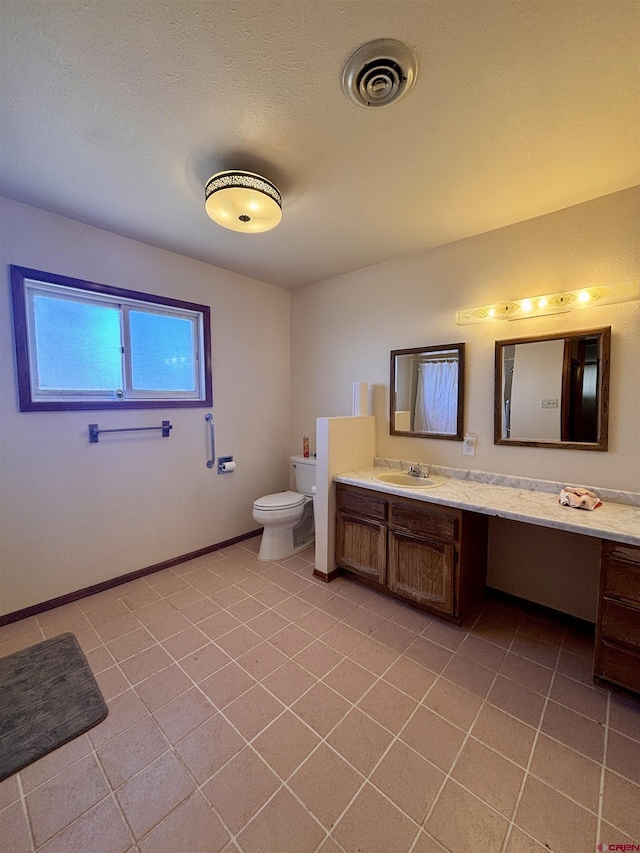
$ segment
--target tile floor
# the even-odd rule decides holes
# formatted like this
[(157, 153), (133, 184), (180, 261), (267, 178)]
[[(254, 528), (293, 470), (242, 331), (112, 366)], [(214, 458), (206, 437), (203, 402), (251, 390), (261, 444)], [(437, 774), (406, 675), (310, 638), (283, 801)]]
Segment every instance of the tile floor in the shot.
[(5, 654), (65, 631), (76, 633), (111, 709), (108, 718), (97, 727), (0, 784), (0, 836), (3, 849), (15, 853), (307, 853), (437, 853), (501, 853), (592, 853), (598, 844), (628, 844), (640, 841), (640, 704), (591, 686), (592, 639), (554, 622), (487, 598), (461, 629), (340, 578), (328, 585), (312, 579), (312, 551), (277, 564), (257, 561), (258, 538), (0, 629), (0, 653)]

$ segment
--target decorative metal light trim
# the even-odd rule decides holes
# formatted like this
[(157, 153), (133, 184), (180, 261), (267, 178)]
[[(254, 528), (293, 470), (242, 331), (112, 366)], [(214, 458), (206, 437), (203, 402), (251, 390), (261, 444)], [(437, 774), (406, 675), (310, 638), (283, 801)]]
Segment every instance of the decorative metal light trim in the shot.
[(252, 173), (236, 171), (229, 171), (219, 173), (211, 177), (207, 183), (205, 189), (205, 202), (214, 193), (223, 189), (231, 189), (239, 187), (255, 190), (271, 196), (281, 209), (282, 205), (282, 197), (276, 186), (266, 179)]
[(213, 175), (205, 184), (205, 208), (207, 213), (217, 224), (234, 231), (249, 233), (259, 233), (269, 230), (277, 225), (282, 217), (282, 197), (276, 186), (270, 181), (255, 173), (239, 170), (227, 170)]
[(571, 310), (587, 308), (597, 304), (609, 304), (636, 300), (640, 299), (639, 281), (634, 280), (620, 284), (586, 287), (579, 290), (565, 291), (460, 310), (456, 312), (456, 324), (462, 325), (499, 320), (516, 320), (567, 312)]

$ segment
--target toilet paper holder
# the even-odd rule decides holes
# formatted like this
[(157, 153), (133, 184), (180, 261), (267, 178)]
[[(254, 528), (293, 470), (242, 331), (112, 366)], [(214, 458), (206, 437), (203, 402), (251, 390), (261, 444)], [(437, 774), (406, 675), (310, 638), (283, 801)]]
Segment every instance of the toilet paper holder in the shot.
[(218, 457), (217, 473), (222, 474), (229, 473), (235, 470), (236, 466), (235, 462), (233, 460), (233, 456), (227, 456), (223, 457)]

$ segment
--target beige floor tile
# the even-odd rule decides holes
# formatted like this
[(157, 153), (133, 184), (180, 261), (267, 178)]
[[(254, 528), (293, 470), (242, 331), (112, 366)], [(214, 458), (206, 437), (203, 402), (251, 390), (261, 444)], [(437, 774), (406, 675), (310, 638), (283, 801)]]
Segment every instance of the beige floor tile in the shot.
[(162, 756), (129, 781), (116, 792), (116, 796), (136, 839), (140, 839), (165, 817), (195, 790), (195, 785), (173, 753), (169, 752)]
[(358, 770), (366, 776), (370, 773), (392, 741), (394, 735), (354, 707), (327, 738), (327, 742), (332, 746)]
[(243, 624), (226, 634), (216, 639), (216, 643), (230, 658), (237, 659), (250, 650), (262, 642), (262, 637), (244, 625)]
[(337, 651), (344, 655), (349, 655), (362, 643), (364, 639), (362, 634), (354, 629), (343, 623), (338, 623), (322, 635), (322, 641)]
[(501, 676), (512, 680), (532, 690), (545, 696), (548, 694), (553, 674), (553, 670), (513, 653), (507, 653), (498, 671)]
[(179, 660), (208, 644), (210, 639), (194, 626), (190, 627), (162, 641), (161, 645), (175, 660)]
[(372, 634), (372, 638), (378, 642), (400, 653), (404, 652), (414, 641), (417, 636), (416, 632), (408, 630), (392, 621), (387, 621)]
[(355, 647), (353, 651), (348, 655), (350, 659), (373, 672), (375, 675), (381, 675), (399, 658), (399, 654), (394, 650), (389, 648), (369, 637), (367, 637), (362, 643)]
[(426, 830), (452, 853), (475, 853), (479, 849), (494, 851), (500, 850), (508, 828), (508, 821), (454, 782), (449, 780), (439, 798), (425, 826)]
[(191, 623), (196, 624), (201, 627), (200, 623), (208, 619), (221, 612), (220, 606), (216, 603), (200, 593), (204, 597), (190, 605), (179, 608), (182, 613)]
[(240, 697), (225, 708), (224, 714), (231, 723), (248, 740), (252, 739), (284, 711), (284, 706), (275, 698), (260, 684), (256, 684)]
[(506, 649), (489, 642), (477, 636), (472, 633), (468, 633), (463, 642), (458, 649), (458, 654), (469, 659), (482, 666), (495, 671), (498, 670), (507, 652)]
[(293, 622), (312, 609), (312, 605), (296, 596), (287, 594), (287, 597), (279, 603), (273, 606), (273, 610), (281, 615), (289, 621)]
[(310, 634), (294, 624), (290, 624), (269, 638), (269, 642), (288, 657), (292, 657), (314, 642), (314, 637)]
[(530, 690), (516, 682), (498, 675), (487, 697), (489, 703), (532, 727), (537, 728), (545, 705), (545, 698), (541, 695)]
[[(297, 626), (313, 636), (319, 638), (340, 621), (327, 613), (316, 608), (309, 611), (301, 617), (295, 623)], [(349, 604), (349, 602), (344, 603)]]
[(253, 597), (249, 596), (239, 602), (227, 607), (228, 612), (245, 624), (259, 615), (264, 614), (267, 610), (266, 606)]
[(596, 722), (550, 700), (547, 705), (541, 725), (542, 732), (572, 748), (595, 761), (601, 762), (603, 756), (604, 744), (604, 727)]
[(268, 642), (260, 642), (243, 654), (238, 657), (237, 663), (253, 677), (257, 680), (261, 680), (276, 669), (284, 664), (288, 660), (287, 656), (273, 646)]
[(505, 649), (509, 649), (516, 636), (517, 628), (513, 626), (505, 626), (486, 618), (484, 615), (471, 627), (471, 633), (475, 636)]
[(205, 693), (218, 709), (222, 709), (248, 690), (256, 683), (255, 679), (251, 676), (235, 662), (231, 662), (198, 684), (199, 688)]
[(511, 760), (524, 767), (527, 765), (535, 737), (536, 730), (489, 704), (485, 704), (482, 708), (472, 730), (472, 736), (489, 746)]
[(313, 853), (324, 836), (324, 831), (319, 825), (288, 791), (281, 789), (257, 815), (253, 821), (241, 832), (238, 840), (245, 853)]
[(376, 676), (368, 670), (347, 658), (346, 658), (324, 677), (323, 681), (330, 687), (349, 701), (355, 703), (366, 693), (376, 680)]
[(536, 841), (516, 826), (513, 826), (506, 849), (506, 853), (548, 853), (549, 848)]
[(396, 741), (389, 750), (370, 778), (371, 783), (385, 794), (403, 811), (421, 825), (445, 778), (443, 773), (400, 741)]
[(205, 633), (209, 638), (215, 640), (222, 636), (239, 627), (242, 623), (226, 611), (217, 608), (217, 611), (211, 616), (202, 620), (197, 623), (199, 629)]
[(487, 668), (459, 654), (455, 654), (442, 671), (442, 675), (448, 680), (456, 684), (460, 687), (482, 699), (486, 698), (495, 678), (495, 671)]
[(175, 745), (175, 750), (196, 780), (198, 784), (202, 784), (222, 767), (246, 745), (246, 741), (239, 735), (221, 714), (217, 714), (184, 738)]
[(229, 835), (218, 818), (213, 812), (200, 793), (196, 792), (187, 799), (158, 824), (149, 834), (140, 841), (139, 848), (142, 853), (176, 853), (183, 851), (190, 853), (219, 853), (225, 846), (229, 839)]
[(41, 853), (110, 853), (124, 853), (130, 849), (133, 843), (131, 834), (113, 800), (109, 798), (104, 800), (71, 824), (53, 839), (40, 848)]
[(400, 736), (404, 742), (445, 772), (449, 771), (455, 757), (461, 746), (465, 736), (463, 732), (421, 705), (409, 721)]
[(446, 849), (430, 835), (425, 832), (421, 832), (418, 837), (414, 847), (412, 849), (412, 853), (447, 853)]
[(281, 783), (275, 775), (250, 747), (246, 747), (236, 755), (203, 786), (203, 792), (214, 808), (233, 833), (237, 833), (255, 813), (278, 789)]
[(423, 637), (417, 637), (405, 652), (406, 656), (433, 672), (440, 674), (450, 661), (453, 655), (451, 651)]
[(94, 747), (97, 748), (118, 735), (134, 724), (148, 715), (148, 711), (135, 690), (129, 689), (108, 703), (109, 713), (105, 720), (89, 731), (88, 735)]
[(290, 779), (288, 784), (305, 805), (321, 822), (329, 831), (365, 780), (363, 777), (341, 757), (323, 743)]
[(0, 812), (0, 835), (6, 848), (13, 853), (31, 853), (32, 849), (32, 845), (27, 822), (21, 802), (18, 801)]
[(462, 729), (467, 731), (475, 719), (482, 705), (481, 699), (441, 676), (436, 682), (425, 698), (422, 704), (434, 711), (442, 717)]
[(609, 727), (635, 740), (640, 741), (640, 698), (634, 698), (611, 693), (610, 698), (610, 708)]
[(169, 702), (154, 712), (154, 718), (169, 742), (173, 744), (180, 740), (216, 713), (216, 709), (209, 700), (198, 688), (194, 687)]
[(148, 709), (152, 713), (165, 704), (188, 690), (193, 686), (191, 680), (177, 665), (173, 665), (159, 672), (136, 685), (135, 689), (138, 694)]
[(640, 743), (614, 731), (609, 731), (606, 762), (607, 767), (635, 783), (640, 785)]
[(316, 640), (294, 656), (293, 660), (318, 678), (322, 678), (342, 660), (344, 656), (329, 647), (319, 640)]
[(111, 785), (115, 789), (121, 785), (169, 749), (167, 742), (152, 719), (147, 717), (142, 720), (97, 750), (97, 755)]
[(367, 783), (335, 828), (332, 834), (348, 853), (358, 853), (363, 850), (369, 853), (389, 853), (393, 850), (402, 851), (408, 850), (416, 834), (416, 826), (390, 802)]
[(453, 778), (498, 812), (510, 819), (513, 813), (524, 775), (524, 770), (472, 738), (468, 739), (451, 774)]
[(637, 805), (640, 800), (640, 786), (608, 770), (604, 773), (604, 785), (602, 815), (603, 819), (627, 833), (637, 841), (640, 837), (640, 810)]
[(21, 794), (18, 784), (18, 776), (16, 773), (0, 782), (0, 810), (4, 809), (19, 799)]
[(157, 644), (121, 662), (120, 667), (130, 684), (134, 686), (171, 665), (174, 661), (164, 648)]
[[(91, 750), (91, 746), (86, 736), (85, 734), (68, 742), (21, 770), (21, 779), (24, 792), (28, 793), (54, 776), (88, 755)], [(10, 777), (3, 784), (7, 783), (12, 778), (17, 779), (17, 777)]]
[(292, 709), (303, 721), (323, 737), (336, 726), (349, 710), (351, 705), (342, 697), (323, 683), (318, 683), (293, 704)]
[[(616, 844), (638, 844), (637, 839), (635, 840), (604, 820), (601, 820), (600, 829), (598, 840), (602, 843), (605, 850), (610, 849), (609, 845)], [(634, 850), (631, 846), (628, 850)]]
[(288, 707), (317, 682), (316, 678), (292, 660), (289, 660), (262, 679), (262, 685)]
[(335, 595), (318, 606), (320, 610), (337, 620), (342, 620), (351, 613), (358, 607), (355, 603), (339, 595)]
[(422, 636), (452, 651), (456, 651), (465, 639), (468, 633), (465, 629), (439, 619), (433, 619), (422, 631)]
[(536, 743), (530, 768), (530, 772), (557, 790), (575, 800), (586, 808), (597, 813), (600, 785), (601, 765), (541, 733)]
[(531, 776), (528, 776), (515, 819), (516, 824), (555, 853), (582, 853), (595, 849), (597, 817), (552, 788)]
[(141, 626), (138, 629), (122, 637), (113, 640), (107, 643), (106, 646), (111, 654), (118, 663), (130, 657), (138, 654), (148, 648), (156, 644), (156, 640), (146, 629)]
[(358, 703), (358, 707), (377, 722), (393, 733), (397, 734), (417, 707), (418, 702), (384, 681), (380, 680), (368, 691)]
[(181, 659), (179, 666), (194, 682), (198, 683), (219, 670), (230, 662), (229, 656), (225, 653), (214, 643), (210, 643), (195, 651)]
[(97, 648), (90, 651), (85, 655), (93, 674), (95, 675), (113, 666), (115, 661), (113, 657), (106, 646), (102, 645)]
[(36, 845), (42, 844), (106, 796), (108, 791), (94, 755), (90, 755), (66, 769), (27, 795), (26, 800), (29, 817)]
[(267, 610), (251, 620), (247, 625), (260, 636), (265, 639), (269, 638), (274, 634), (286, 627), (289, 623), (287, 619), (272, 610)]
[(385, 621), (385, 618), (369, 611), (362, 607), (358, 607), (345, 616), (342, 620), (345, 624), (370, 637)]
[(320, 742), (319, 736), (290, 712), (286, 711), (265, 729), (253, 742), (254, 747), (282, 779), (286, 780), (299, 766), (316, 747)]
[(397, 659), (387, 670), (384, 674), (383, 679), (404, 693), (419, 701), (423, 698), (425, 694), (432, 686), (436, 679), (436, 675), (403, 655)]
[(551, 699), (581, 714), (604, 724), (607, 710), (608, 692), (599, 688), (582, 684), (561, 674), (557, 674), (549, 694)]

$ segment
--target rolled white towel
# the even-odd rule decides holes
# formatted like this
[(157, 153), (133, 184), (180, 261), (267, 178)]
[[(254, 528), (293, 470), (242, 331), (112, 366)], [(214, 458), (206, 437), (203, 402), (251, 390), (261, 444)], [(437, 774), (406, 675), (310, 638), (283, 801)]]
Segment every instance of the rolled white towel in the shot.
[(595, 493), (585, 488), (568, 486), (561, 490), (559, 501), (560, 505), (567, 505), (574, 508), (578, 508), (588, 510), (594, 510), (603, 504)]

